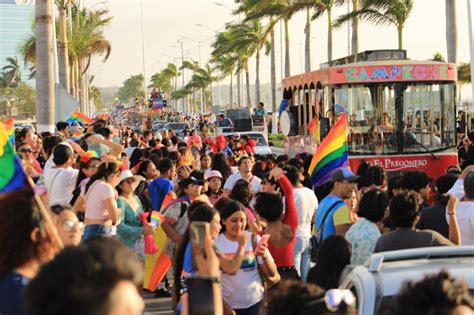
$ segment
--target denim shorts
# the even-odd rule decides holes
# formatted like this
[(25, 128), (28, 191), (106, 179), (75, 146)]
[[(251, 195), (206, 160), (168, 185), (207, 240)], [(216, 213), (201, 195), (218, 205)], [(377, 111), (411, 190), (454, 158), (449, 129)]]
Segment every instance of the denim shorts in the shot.
[(112, 231), (111, 226), (98, 224), (89, 224), (91, 225), (86, 225), (83, 236), (82, 235), (81, 244), (89, 239), (100, 236), (109, 237), (111, 236)]

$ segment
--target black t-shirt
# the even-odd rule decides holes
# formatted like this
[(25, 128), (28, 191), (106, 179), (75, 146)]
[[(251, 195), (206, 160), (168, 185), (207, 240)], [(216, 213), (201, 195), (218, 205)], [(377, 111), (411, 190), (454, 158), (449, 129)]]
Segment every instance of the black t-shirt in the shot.
[(420, 219), (416, 226), (417, 229), (424, 230), (433, 230), (439, 233), (445, 237), (445, 238), (449, 238), (449, 226), (446, 220), (446, 206), (442, 205), (435, 205), (421, 210)]
[(453, 246), (454, 244), (436, 231), (426, 230), (422, 231), (409, 228), (401, 228), (383, 235), (379, 238), (374, 249), (374, 253), (388, 251), (435, 246)]

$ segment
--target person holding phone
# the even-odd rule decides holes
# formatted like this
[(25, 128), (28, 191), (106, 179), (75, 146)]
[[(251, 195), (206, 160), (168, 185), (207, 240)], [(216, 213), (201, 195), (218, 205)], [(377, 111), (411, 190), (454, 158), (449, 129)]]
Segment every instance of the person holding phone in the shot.
[(282, 278), (300, 279), (294, 263), (294, 249), (296, 237), (297, 219), (297, 215), (292, 184), (285, 175), (281, 168), (276, 167), (270, 173), (268, 177), (269, 181), (274, 181), (278, 183), (285, 197), (285, 211), (283, 215), (283, 204), (282, 199), (277, 193), (267, 192), (261, 192), (257, 194), (254, 208), (258, 215), (267, 225), (261, 233), (270, 235), (268, 246), (269, 251), (275, 259), (275, 262), (278, 267), (278, 272)]
[[(261, 243), (257, 252), (255, 254), (256, 244), (260, 241), (260, 236), (254, 236), (246, 230), (248, 222), (245, 206), (236, 201), (230, 201), (222, 210), (221, 215), (223, 223), (223, 233), (219, 235), (215, 241), (215, 245), (223, 256), (232, 257), (243, 254), (243, 259), (237, 272), (233, 273), (228, 273), (221, 267), (224, 272), (221, 277), (223, 299), (230, 305), (237, 315), (243, 314), (254, 315), (260, 314), (260, 309), (264, 294), (264, 286), (259, 271), (260, 268), (264, 276), (271, 278), (278, 276), (276, 265), (265, 243)], [(243, 237), (250, 240), (242, 247), (241, 241)]]

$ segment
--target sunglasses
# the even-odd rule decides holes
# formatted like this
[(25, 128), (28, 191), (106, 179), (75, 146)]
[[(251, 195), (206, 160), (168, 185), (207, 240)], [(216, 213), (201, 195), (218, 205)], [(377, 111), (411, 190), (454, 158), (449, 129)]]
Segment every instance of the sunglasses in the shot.
[(24, 153), (33, 153), (33, 150), (31, 149), (20, 149), (19, 152)]
[(96, 168), (96, 169), (100, 167), (100, 163), (99, 165), (92, 165), (88, 166), (88, 169), (92, 169)]
[(70, 220), (64, 220), (61, 222), (61, 226), (65, 232), (71, 232), (72, 230), (77, 228), (78, 229), (82, 232), (84, 230), (84, 226), (83, 222), (76, 221)]

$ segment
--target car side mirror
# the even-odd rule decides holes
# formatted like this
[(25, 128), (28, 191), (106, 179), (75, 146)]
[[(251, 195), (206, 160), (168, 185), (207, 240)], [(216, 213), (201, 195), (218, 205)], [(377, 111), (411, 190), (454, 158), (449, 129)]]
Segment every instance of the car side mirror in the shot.
[(270, 141), (268, 144), (270, 145), (268, 146), (274, 146), (273, 142)]

